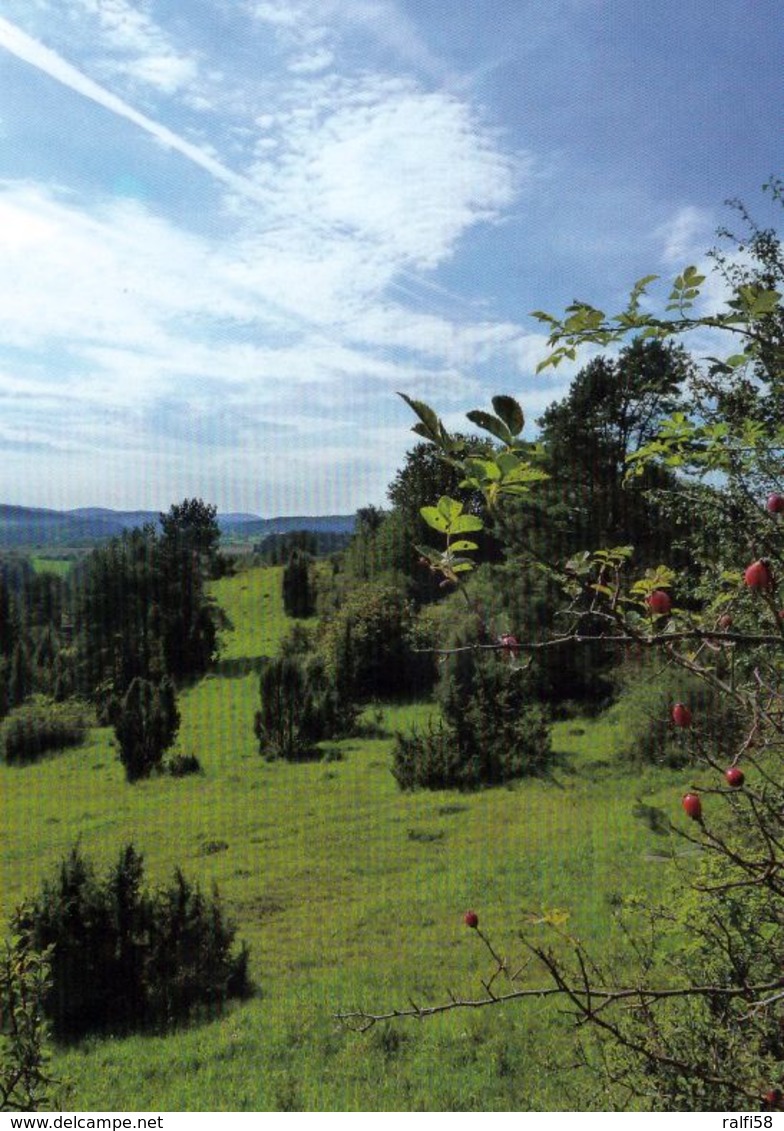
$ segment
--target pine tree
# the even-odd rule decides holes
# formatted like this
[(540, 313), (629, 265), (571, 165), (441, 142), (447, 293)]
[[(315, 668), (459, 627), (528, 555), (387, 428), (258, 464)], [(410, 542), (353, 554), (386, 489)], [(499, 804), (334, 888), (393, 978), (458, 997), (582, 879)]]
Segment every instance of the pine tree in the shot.
[(311, 572), (311, 558), (309, 554), (295, 549), (290, 556), (288, 565), (284, 571), (282, 585), (284, 608), (288, 616), (302, 618), (312, 616), (315, 611), (315, 595)]
[(115, 725), (115, 733), (120, 745), (120, 757), (125, 768), (127, 780), (132, 782), (149, 775), (160, 766), (164, 753), (172, 744), (179, 728), (180, 719), (173, 685), (169, 679), (164, 679), (159, 686), (137, 676), (132, 682), (122, 701), (119, 717)]

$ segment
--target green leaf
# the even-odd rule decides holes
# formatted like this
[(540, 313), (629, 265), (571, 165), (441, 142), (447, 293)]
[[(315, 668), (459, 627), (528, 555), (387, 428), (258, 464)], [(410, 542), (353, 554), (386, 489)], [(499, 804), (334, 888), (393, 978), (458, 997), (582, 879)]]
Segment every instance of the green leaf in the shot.
[(436, 507), (430, 506), (425, 506), (420, 509), (420, 514), (429, 527), (445, 534), (450, 525)]
[(512, 452), (503, 452), (496, 458), (495, 465), (499, 473), (498, 477), (507, 477), (516, 468), (520, 465), (520, 458)]
[(687, 267), (683, 273), (683, 277), (685, 284), (688, 288), (698, 288), (705, 280), (705, 276), (699, 273), (698, 269), (693, 265)]
[(482, 519), (477, 516), (466, 514), (460, 514), (451, 524), (450, 532), (454, 534), (460, 534), (483, 530), (484, 526)]
[(646, 290), (648, 286), (659, 278), (659, 276), (655, 274), (649, 274), (636, 281), (633, 288), (632, 293), (634, 295), (640, 295)]
[(398, 394), (409, 406), (419, 418), (424, 428), (424, 432), (421, 426), (415, 426), (412, 430), (431, 439), (436, 443), (440, 439), (441, 429), (439, 418), (432, 408), (422, 401), (415, 400), (400, 392)]
[(450, 550), (457, 552), (463, 552), (474, 551), (478, 549), (477, 543), (465, 539), (459, 540), (450, 544)]
[(501, 479), (502, 473), (496, 461), (491, 460), (467, 459), (464, 465), (467, 474), (480, 482), (484, 480), (496, 481)]
[(466, 415), (469, 420), (484, 430), (489, 432), (506, 444), (510, 445), (513, 443), (514, 437), (506, 424), (496, 416), (479, 410), (471, 410)]
[(508, 428), (514, 437), (519, 435), (524, 426), (524, 416), (522, 408), (516, 400), (510, 396), (504, 395), (498, 395), (492, 398), (492, 404), (496, 414)]
[(520, 463), (515, 467), (511, 468), (504, 477), (503, 484), (504, 488), (513, 483), (517, 484), (539, 482), (547, 481), (550, 477), (548, 473), (527, 463)]
[(776, 291), (761, 291), (757, 293), (751, 305), (749, 312), (751, 317), (757, 318), (773, 312), (779, 303), (782, 296)]
[(461, 502), (454, 500), (447, 496), (443, 496), (438, 500), (437, 509), (450, 527), (455, 519), (463, 512), (463, 505)]
[(517, 496), (521, 497), (530, 495), (530, 487), (526, 484), (508, 483), (503, 483), (499, 489), (502, 494), (506, 496)]

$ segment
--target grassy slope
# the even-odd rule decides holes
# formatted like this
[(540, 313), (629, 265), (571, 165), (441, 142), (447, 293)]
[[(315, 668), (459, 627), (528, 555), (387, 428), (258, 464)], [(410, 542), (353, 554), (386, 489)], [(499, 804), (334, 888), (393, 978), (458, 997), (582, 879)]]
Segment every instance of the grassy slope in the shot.
[[(151, 880), (161, 880), (177, 865), (207, 886), (215, 880), (250, 949), (259, 996), (208, 1023), (162, 1038), (95, 1041), (57, 1053), (56, 1068), (74, 1079), (73, 1109), (246, 1110), (586, 1109), (589, 1085), (574, 1072), (560, 1079), (549, 1070), (554, 1060), (568, 1058), (569, 1038), (551, 1007), (539, 1003), (450, 1015), (423, 1025), (408, 1021), (357, 1036), (337, 1027), (331, 1014), (352, 1005), (405, 1007), (410, 994), (420, 1002), (444, 1000), (448, 989), (473, 995), (488, 971), (478, 938), (461, 924), (464, 909), (475, 907), (497, 945), (511, 952), (528, 913), (559, 906), (570, 910), (570, 928), (602, 954), (610, 943), (610, 906), (616, 894), (637, 888), (655, 892), (669, 866), (655, 857), (665, 841), (632, 815), (636, 797), (671, 810), (680, 778), (672, 774), (631, 772), (613, 763), (614, 729), (605, 722), (559, 724), (554, 732), (560, 759), (550, 778), (468, 796), (445, 793), (400, 794), (389, 771), (390, 734), (427, 715), (425, 705), (387, 709), (384, 736), (345, 741), (342, 761), (299, 765), (267, 764), (259, 758), (252, 732), (258, 677), (209, 677), (183, 695), (179, 750), (198, 753), (204, 775), (126, 785), (108, 731), (97, 732), (88, 746), (24, 769), (0, 768), (4, 812), (0, 832), (0, 911), (4, 922), (16, 901), (34, 890), (78, 835), (87, 854), (108, 862), (131, 837), (144, 854)], [(277, 570), (259, 570), (217, 583), (215, 593), (236, 628), (223, 653), (230, 661), (274, 652), (285, 626)]]
[(33, 567), (36, 573), (53, 573), (58, 575), (64, 577), (68, 574), (73, 564), (71, 560), (41, 557), (33, 557), (32, 560)]

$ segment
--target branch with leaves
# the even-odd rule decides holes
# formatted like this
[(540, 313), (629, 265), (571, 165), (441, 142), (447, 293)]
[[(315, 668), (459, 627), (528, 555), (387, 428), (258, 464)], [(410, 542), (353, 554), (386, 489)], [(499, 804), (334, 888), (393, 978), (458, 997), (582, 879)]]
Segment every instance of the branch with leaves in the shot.
[[(579, 1028), (596, 1035), (602, 1071), (635, 1104), (691, 1103), (690, 1111), (750, 1104), (777, 1111), (784, 1102), (777, 1080), (784, 1057), (784, 1026), (778, 1013), (784, 997), (784, 682), (784, 621), (780, 612), (775, 563), (784, 566), (776, 500), (766, 529), (758, 518), (751, 523), (766, 552), (749, 566), (720, 570), (681, 606), (674, 598), (678, 578), (665, 564), (634, 577), (630, 545), (582, 552), (563, 564), (536, 561), (563, 591), (562, 626), (544, 641), (482, 640), (439, 651), (444, 654), (478, 648), (528, 654), (603, 640), (615, 646), (660, 649), (666, 659), (708, 684), (746, 720), (730, 768), (725, 768), (704, 733), (686, 709), (677, 716), (696, 762), (725, 780), (697, 782), (682, 800), (689, 828), (669, 828), (702, 854), (699, 870), (685, 878), (683, 908), (650, 909), (651, 934), (647, 948), (630, 929), (626, 936), (638, 960), (639, 978), (631, 985), (619, 985), (549, 913), (540, 921), (556, 933), (559, 950), (520, 938), (528, 957), (514, 972), (473, 918), (470, 923), (494, 962), (478, 996), (449, 993), (445, 1002), (379, 1011), (352, 1010), (338, 1015), (345, 1025), (361, 1030), (395, 1018), (424, 1018), (454, 1010), (484, 1008), (516, 1000), (553, 998), (567, 1003)], [(724, 476), (749, 515), (760, 509), (758, 487), (766, 478), (783, 479), (784, 426), (771, 417), (722, 413), (721, 381), (748, 369), (775, 382), (784, 367), (784, 349), (771, 328), (782, 313), (782, 290), (770, 278), (739, 276), (723, 309), (706, 315), (697, 309), (705, 277), (692, 265), (673, 280), (661, 316), (649, 313), (654, 274), (637, 281), (623, 310), (612, 316), (588, 303), (575, 301), (560, 318), (539, 310), (533, 316), (547, 326), (549, 351), (537, 371), (574, 359), (582, 346), (612, 347), (632, 338), (667, 340), (705, 330), (726, 332), (741, 344), (725, 357), (707, 357), (709, 410), (671, 414), (651, 440), (628, 455), (626, 482), (637, 480), (653, 464), (701, 476)], [(431, 406), (401, 394), (418, 419), (412, 431), (429, 441), (464, 476), (461, 485), (480, 491), (490, 515), (546, 480), (542, 446), (523, 440), (524, 416), (519, 403), (507, 394), (492, 398), (493, 413), (475, 409), (466, 416), (493, 441), (480, 452), (453, 438)], [(420, 512), (428, 526), (445, 538), (444, 551), (418, 548), (423, 564), (466, 593), (478, 545), (464, 535), (480, 533), (484, 523), (446, 495)], [(674, 927), (691, 939), (683, 955), (655, 949), (661, 929)], [(706, 812), (701, 797), (716, 803)], [(755, 778), (750, 786), (741, 765)]]
[(18, 909), (14, 921), (18, 929), (16, 935), (4, 943), (0, 959), (0, 1111), (39, 1111), (53, 1103), (55, 1095), (63, 1090), (63, 1082), (51, 1075), (49, 1069), (48, 1026), (44, 1017), (44, 999), (51, 986), (51, 948), (41, 954), (34, 949), (28, 932), (20, 926), (24, 919), (23, 909)]

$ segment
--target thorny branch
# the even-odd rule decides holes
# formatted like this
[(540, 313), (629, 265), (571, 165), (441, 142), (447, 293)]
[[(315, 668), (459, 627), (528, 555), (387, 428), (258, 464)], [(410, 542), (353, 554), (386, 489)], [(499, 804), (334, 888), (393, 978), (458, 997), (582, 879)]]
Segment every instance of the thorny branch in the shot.
[[(626, 1009), (647, 1012), (656, 1004), (667, 1000), (704, 997), (749, 1000), (749, 1012), (766, 1008), (784, 998), (784, 976), (773, 981), (750, 985), (731, 986), (714, 984), (656, 988), (642, 986), (620, 987), (592, 984), (588, 968), (592, 964), (581, 946), (574, 943), (574, 954), (579, 972), (574, 979), (569, 977), (561, 963), (546, 949), (525, 942), (532, 959), (538, 959), (550, 976), (553, 984), (530, 987), (517, 987), (505, 993), (494, 993), (491, 988), (494, 981), (501, 973), (506, 973), (513, 985), (529, 963), (514, 975), (509, 974), (506, 960), (499, 956), (487, 936), (477, 928), (477, 933), (497, 963), (492, 976), (484, 982), (485, 997), (459, 997), (448, 990), (448, 1000), (435, 1005), (423, 1006), (411, 1001), (409, 1007), (376, 1013), (364, 1010), (342, 1011), (335, 1015), (342, 1024), (356, 1032), (365, 1032), (378, 1023), (401, 1018), (424, 1019), (455, 1010), (476, 1009), (528, 998), (561, 998), (570, 1003), (578, 1024), (594, 1023), (626, 1048), (640, 1055), (649, 1056), (650, 1050), (619, 1027), (607, 1014), (612, 1006), (622, 1006)], [(760, 1093), (731, 1077), (696, 1069), (698, 1076), (706, 1082), (727, 1088), (739, 1096), (758, 1102)], [(660, 1061), (677, 1070), (694, 1073), (696, 1067), (662, 1051), (656, 1055)]]

